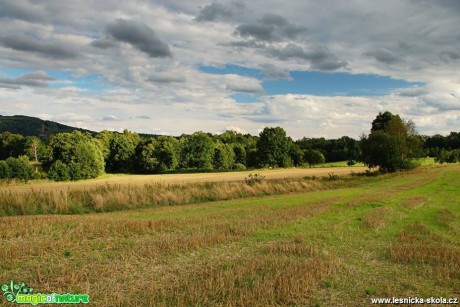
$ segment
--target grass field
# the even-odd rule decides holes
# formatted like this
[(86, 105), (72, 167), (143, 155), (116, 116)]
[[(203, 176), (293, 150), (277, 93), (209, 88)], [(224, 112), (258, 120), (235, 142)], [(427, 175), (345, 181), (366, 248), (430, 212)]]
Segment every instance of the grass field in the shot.
[(298, 168), (276, 169), (265, 169), (245, 171), (231, 172), (201, 173), (177, 174), (142, 175), (112, 174), (108, 174), (96, 179), (76, 181), (77, 182), (60, 182), (40, 181), (30, 182), (26, 184), (21, 182), (7, 183), (0, 184), (0, 192), (12, 192), (49, 191), (56, 191), (83, 190), (100, 186), (114, 185), (121, 186), (143, 186), (146, 184), (178, 184), (195, 183), (222, 182), (243, 181), (250, 174), (261, 174), (267, 179), (296, 178), (310, 176), (324, 177), (331, 173), (338, 175), (345, 175), (354, 172), (356, 173), (365, 171), (368, 168), (361, 166), (354, 166), (352, 167), (328, 168)]
[(275, 305), (306, 306), (367, 306), (373, 297), (460, 297), (460, 165), (448, 166), (426, 166), (410, 172), (376, 177), (355, 177), (306, 192), (295, 191), (276, 195), (191, 204), (186, 206), (171, 206), (80, 215), (47, 215), (0, 217), (0, 284), (10, 280), (23, 281), (41, 293), (88, 293), (95, 306), (271, 306)]

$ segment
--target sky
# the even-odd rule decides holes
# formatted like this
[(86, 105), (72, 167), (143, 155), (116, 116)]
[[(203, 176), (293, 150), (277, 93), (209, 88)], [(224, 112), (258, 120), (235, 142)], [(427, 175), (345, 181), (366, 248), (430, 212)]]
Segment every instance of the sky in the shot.
[(379, 112), (389, 111), (415, 123), (420, 134), (429, 135), (460, 131), (460, 3), (456, 0), (330, 0), (314, 1), (310, 0), (194, 1), (165, 0), (149, 1), (88, 0), (84, 1), (33, 0), (1, 0), (0, 5), (0, 115), (28, 115), (96, 131), (127, 129), (141, 133), (176, 135), (198, 131), (219, 133), (230, 130), (256, 135), (265, 127), (282, 126), (293, 139), (305, 137), (337, 138), (345, 135), (356, 138), (369, 133), (371, 122)]

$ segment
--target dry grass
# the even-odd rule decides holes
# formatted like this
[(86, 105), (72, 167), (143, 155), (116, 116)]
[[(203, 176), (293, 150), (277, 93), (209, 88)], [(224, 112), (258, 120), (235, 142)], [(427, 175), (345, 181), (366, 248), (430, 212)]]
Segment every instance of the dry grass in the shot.
[[(324, 213), (336, 202), (326, 199), (320, 202), (307, 202), (303, 205), (271, 207), (256, 205), (239, 208), (238, 217), (230, 218), (227, 214), (203, 213), (186, 219), (172, 215), (167, 218), (145, 219), (120, 218), (124, 214), (93, 214), (82, 216), (34, 216), (1, 218), (0, 237), (2, 244), (0, 251), (0, 280), (23, 280), (39, 286), (41, 292), (77, 292), (90, 293), (93, 302), (100, 306), (142, 306), (154, 299), (156, 306), (175, 300), (178, 305), (202, 304), (213, 305), (227, 301), (234, 305), (242, 305), (258, 298), (266, 302), (305, 301), (305, 293), (325, 277), (334, 272), (336, 265), (332, 259), (318, 253), (316, 248), (312, 248), (299, 241), (288, 241), (285, 248), (282, 242), (247, 253), (243, 258), (225, 249), (225, 245), (234, 244), (259, 232), (290, 224)], [(184, 255), (206, 249), (218, 249), (216, 259), (207, 257), (206, 264), (192, 262), (188, 265), (176, 263), (178, 254)], [(232, 266), (221, 265), (224, 256), (241, 260)], [(151, 210), (158, 214), (174, 208), (165, 207)], [(245, 280), (254, 280), (252, 287), (244, 285)], [(235, 209), (229, 208), (233, 215)]]
[(362, 221), (363, 225), (368, 228), (377, 229), (383, 226), (384, 225), (387, 218), (388, 212), (389, 211), (388, 207), (382, 206), (383, 207), (378, 207), (370, 210), (363, 214)]
[(102, 178), (72, 182), (31, 182), (27, 184), (13, 181), (12, 183), (0, 182), (0, 192), (13, 192), (14, 194), (22, 192), (41, 191), (45, 192), (62, 191), (82, 191), (99, 186), (111, 186), (115, 185), (124, 186), (135, 186), (142, 187), (145, 185), (160, 184), (169, 185), (167, 184), (179, 185), (191, 183), (202, 183), (225, 182), (244, 181), (249, 174), (256, 173), (263, 175), (267, 180), (291, 178), (314, 177), (327, 177), (332, 170), (335, 175), (347, 175), (353, 173), (363, 172), (368, 169), (365, 167), (340, 167), (338, 168), (298, 168), (263, 170), (259, 170), (236, 172), (203, 173), (181, 174), (143, 175), (111, 175), (107, 178)]
[(452, 223), (456, 221), (456, 217), (454, 213), (448, 209), (446, 208), (442, 208), (444, 209), (441, 209), (437, 212), (436, 217), (437, 222), (444, 226), (449, 227), (450, 227)]
[(205, 267), (196, 267), (180, 280), (178, 284), (160, 286), (154, 293), (154, 300), (164, 306), (263, 306), (286, 305), (302, 305), (311, 298), (311, 293), (323, 280), (336, 273), (339, 266), (338, 261), (332, 257), (317, 252), (318, 248), (310, 246), (300, 242), (276, 242), (255, 251), (252, 256), (228, 260), (224, 263), (209, 265)]
[(402, 201), (402, 205), (407, 208), (419, 208), (423, 206), (427, 201), (427, 197), (425, 196), (413, 196), (411, 197), (406, 199)]
[(155, 206), (186, 204), (220, 200), (236, 199), (256, 196), (293, 193), (320, 190), (343, 186), (344, 182), (339, 180), (333, 182), (296, 178), (298, 179), (267, 180), (250, 185), (242, 182), (193, 183), (183, 184), (168, 184), (156, 183), (139, 186), (116, 185), (96, 186), (81, 191), (77, 190), (35, 191), (17, 193), (11, 192), (0, 192), (0, 216), (43, 214), (75, 214), (93, 212), (105, 212)]
[(460, 249), (457, 245), (452, 246), (440, 237), (434, 234), (424, 225), (420, 223), (415, 223), (410, 225), (407, 229), (401, 232), (394, 240), (391, 247), (391, 256), (394, 261), (405, 263), (414, 263), (427, 264), (433, 266), (438, 269), (444, 279), (448, 280), (455, 278), (459, 278), (460, 266)]

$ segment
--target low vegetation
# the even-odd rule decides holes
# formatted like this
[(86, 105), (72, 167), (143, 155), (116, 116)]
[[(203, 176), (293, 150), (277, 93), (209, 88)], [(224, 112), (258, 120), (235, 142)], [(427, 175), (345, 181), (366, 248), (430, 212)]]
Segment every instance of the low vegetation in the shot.
[[(263, 196), (192, 204), (79, 215), (0, 216), (0, 281), (24, 282), (41, 293), (88, 293), (93, 304), (99, 306), (140, 306), (144, 305), (167, 306), (253, 306), (257, 305), (326, 306), (367, 306), (373, 297), (457, 297), (460, 286), (460, 205), (459, 165), (438, 166), (424, 166), (409, 172), (382, 175), (375, 177), (357, 176), (349, 180), (302, 180), (272, 181), (265, 179), (253, 185), (242, 182), (238, 183), (240, 189), (261, 189)], [(278, 195), (264, 195), (264, 184), (285, 189)], [(95, 198), (96, 203), (110, 197), (108, 193)], [(308, 182), (319, 186), (305, 186), (297, 191), (295, 187)], [(175, 189), (197, 187), (193, 185), (174, 185)], [(214, 184), (208, 184), (206, 189), (213, 192)], [(70, 196), (55, 195), (63, 199)], [(294, 193), (288, 193), (292, 186)]]
[(329, 189), (355, 185), (357, 181), (351, 178), (335, 176), (333, 183), (330, 176), (326, 178), (316, 178), (266, 179), (262, 174), (248, 174), (244, 181), (226, 182), (181, 183), (146, 183), (142, 185), (127, 185), (113, 184), (89, 186), (83, 189), (57, 189), (49, 191), (44, 191), (37, 189), (13, 192), (9, 190), (0, 191), (0, 216), (15, 215), (48, 214), (77, 214), (93, 212), (103, 212), (168, 205), (181, 205), (211, 201), (235, 199), (266, 195), (273, 195)]

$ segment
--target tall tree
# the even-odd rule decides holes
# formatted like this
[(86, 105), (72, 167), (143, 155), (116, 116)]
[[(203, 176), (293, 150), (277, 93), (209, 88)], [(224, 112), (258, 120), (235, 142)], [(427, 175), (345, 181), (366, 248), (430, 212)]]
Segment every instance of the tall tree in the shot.
[(182, 168), (203, 169), (212, 169), (213, 167), (212, 163), (214, 154), (214, 141), (208, 134), (201, 132), (196, 132), (189, 136), (182, 136), (180, 140), (181, 144), (181, 156), (180, 163)]
[(136, 149), (138, 145), (141, 141), (141, 139), (137, 133), (131, 132), (125, 129), (123, 133), (115, 133), (110, 140), (109, 149), (109, 154), (107, 158), (107, 167), (108, 171), (116, 173), (126, 173), (135, 172), (135, 159)]
[[(385, 128), (372, 131), (368, 137), (364, 137), (361, 141), (361, 150), (362, 148), (361, 160), (370, 167), (379, 167), (381, 171), (388, 172), (392, 172), (410, 168), (414, 166), (412, 160), (420, 156), (421, 152), (421, 139), (418, 135), (413, 122), (411, 121), (406, 122), (397, 115), (392, 115), (392, 118), (384, 124)], [(376, 119), (382, 116), (380, 112)]]
[(390, 112), (389, 111), (385, 111), (384, 113), (379, 112), (379, 113), (376, 117), (372, 123), (371, 132), (382, 130), (385, 130), (388, 125), (393, 118), (398, 117), (400, 116), (398, 115), (394, 115)]
[(291, 146), (292, 141), (286, 136), (286, 133), (283, 128), (279, 127), (265, 127), (261, 133), (260, 132), (260, 137), (257, 143), (257, 150), (259, 161), (260, 166), (266, 166), (283, 167), (288, 164), (289, 153)]
[(55, 178), (61, 178), (52, 172), (57, 171), (64, 173), (68, 173), (71, 180), (94, 178), (100, 175), (104, 172), (104, 160), (102, 152), (96, 140), (88, 133), (82, 133), (78, 131), (75, 131), (71, 133), (61, 133), (52, 137), (50, 141), (50, 156), (48, 162), (50, 177)]
[(233, 167), (235, 158), (235, 154), (232, 147), (228, 144), (224, 144), (220, 142), (219, 142), (215, 145), (214, 152), (213, 161), (213, 165), (214, 169), (223, 170), (228, 170), (232, 168)]
[(21, 135), (8, 132), (0, 133), (0, 160), (4, 160), (10, 157), (18, 157), (25, 154), (24, 150), (25, 146), (24, 141), (24, 137)]

